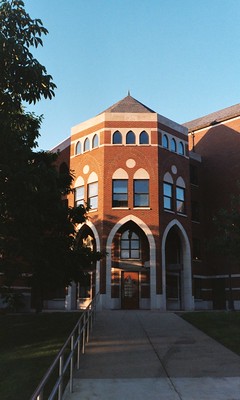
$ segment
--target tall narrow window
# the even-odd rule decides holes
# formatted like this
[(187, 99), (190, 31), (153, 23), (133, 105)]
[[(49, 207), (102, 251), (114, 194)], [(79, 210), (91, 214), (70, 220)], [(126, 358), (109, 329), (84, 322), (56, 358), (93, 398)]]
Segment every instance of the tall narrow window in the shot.
[(177, 186), (176, 189), (176, 209), (178, 213), (180, 213), (185, 214), (186, 210), (185, 209), (185, 189)]
[(86, 138), (84, 142), (84, 152), (91, 150), (90, 149), (90, 142), (89, 138)]
[(176, 142), (174, 138), (172, 138), (171, 141), (171, 150), (172, 152), (176, 152)]
[(126, 179), (114, 179), (112, 183), (113, 186), (112, 191), (112, 207), (127, 207), (128, 205), (128, 180)]
[(79, 186), (81, 187), (76, 187), (75, 190), (75, 206), (78, 207), (80, 205), (84, 205), (84, 186)]
[(169, 183), (164, 182), (163, 186), (164, 202), (164, 209), (168, 210), (172, 210), (173, 208), (173, 185)]
[(135, 136), (134, 132), (130, 131), (127, 133), (126, 140), (126, 144), (135, 144)]
[(115, 131), (117, 132), (114, 132), (113, 137), (113, 144), (122, 144), (122, 135), (119, 131)]
[(75, 153), (76, 155), (81, 154), (81, 143), (79, 140), (79, 143), (78, 141), (75, 149)]
[(92, 148), (94, 148), (98, 147), (99, 143), (98, 135), (96, 134), (95, 134), (92, 141)]
[(136, 179), (138, 180), (134, 180), (134, 207), (148, 207), (149, 205), (149, 180), (147, 179)]
[(146, 131), (142, 131), (144, 132), (141, 132), (139, 140), (140, 145), (141, 144), (149, 144), (149, 137), (147, 132)]
[(169, 143), (168, 138), (166, 134), (164, 134), (162, 140), (162, 146), (167, 149), (168, 149), (169, 145)]
[(137, 234), (136, 233), (131, 231), (132, 230), (127, 230), (122, 234), (121, 239), (120, 245), (121, 247), (121, 258), (124, 259), (139, 259), (140, 257), (140, 240)]
[(88, 205), (89, 205), (91, 209), (97, 209), (98, 207), (98, 182), (93, 182), (88, 184)]
[(178, 152), (180, 155), (184, 155), (184, 146), (182, 142), (179, 142), (178, 147)]

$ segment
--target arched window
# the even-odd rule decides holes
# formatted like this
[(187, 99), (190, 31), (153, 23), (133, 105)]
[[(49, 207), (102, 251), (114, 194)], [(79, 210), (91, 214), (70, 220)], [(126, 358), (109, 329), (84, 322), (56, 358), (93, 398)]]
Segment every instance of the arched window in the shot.
[(179, 142), (178, 147), (178, 152), (180, 155), (184, 155), (184, 146), (182, 142)]
[(176, 152), (176, 142), (174, 138), (172, 138), (171, 141), (171, 151)]
[(139, 259), (140, 257), (140, 240), (138, 235), (130, 230), (128, 230), (122, 233), (120, 245), (121, 249), (121, 259)]
[(86, 138), (84, 142), (84, 152), (91, 150), (90, 149), (90, 142), (89, 138)]
[(81, 154), (81, 143), (79, 140), (76, 145), (75, 152), (76, 156), (78, 154)]
[(114, 132), (113, 137), (113, 144), (122, 144), (122, 135), (119, 131), (115, 131), (117, 132)]
[(146, 131), (142, 131), (144, 132), (141, 132), (139, 140), (140, 145), (141, 144), (149, 144), (149, 137), (147, 132)]
[(98, 147), (99, 143), (98, 135), (96, 134), (95, 134), (92, 141), (92, 148), (94, 148)]
[(162, 140), (162, 146), (167, 149), (168, 149), (169, 145), (169, 143), (168, 138), (166, 134), (164, 134)]
[(126, 144), (135, 144), (135, 135), (133, 131), (129, 131), (127, 134), (126, 139)]

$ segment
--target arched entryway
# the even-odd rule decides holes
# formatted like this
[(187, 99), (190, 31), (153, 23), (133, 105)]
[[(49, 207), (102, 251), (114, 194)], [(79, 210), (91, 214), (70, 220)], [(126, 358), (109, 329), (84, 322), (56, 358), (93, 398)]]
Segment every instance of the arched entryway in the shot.
[(165, 229), (162, 242), (162, 270), (163, 292), (165, 303), (165, 308), (171, 310), (179, 310), (181, 309), (186, 310), (193, 309), (192, 285), (191, 262), (191, 258), (190, 243), (186, 232), (181, 224), (177, 220), (173, 220)]
[(107, 258), (107, 274), (106, 278), (107, 286), (107, 293), (105, 297), (104, 305), (106, 308), (121, 309), (134, 309), (138, 308), (143, 309), (155, 308), (156, 298), (156, 283), (155, 278), (156, 274), (155, 269), (155, 242), (152, 234), (149, 228), (138, 218), (134, 216), (128, 216), (117, 223), (112, 230), (109, 235), (107, 243), (107, 251), (109, 255)]
[(91, 301), (94, 297), (99, 291), (99, 261), (95, 261), (90, 264), (86, 262), (84, 266), (84, 257), (87, 261), (87, 251), (100, 251), (100, 243), (98, 234), (93, 224), (88, 222), (83, 224), (79, 225), (75, 243), (76, 249), (85, 248), (86, 254), (85, 254), (83, 249), (82, 264), (76, 272), (76, 276), (74, 276), (75, 281), (68, 287), (65, 304), (67, 309), (77, 309), (86, 308)]

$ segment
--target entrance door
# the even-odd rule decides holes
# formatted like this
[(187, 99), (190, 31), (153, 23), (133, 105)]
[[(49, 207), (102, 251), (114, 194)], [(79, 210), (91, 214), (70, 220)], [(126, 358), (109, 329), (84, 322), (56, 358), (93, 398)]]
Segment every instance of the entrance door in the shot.
[(122, 286), (121, 291), (122, 295), (121, 299), (122, 303), (122, 309), (138, 309), (139, 307), (139, 276), (138, 272), (131, 272), (125, 271), (123, 272), (122, 273), (122, 281), (121, 279)]

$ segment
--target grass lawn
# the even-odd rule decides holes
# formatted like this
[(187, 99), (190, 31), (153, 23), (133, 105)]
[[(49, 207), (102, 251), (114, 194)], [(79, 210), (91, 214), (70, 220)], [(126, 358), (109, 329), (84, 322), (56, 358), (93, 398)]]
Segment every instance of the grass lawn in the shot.
[(80, 313), (68, 313), (57, 312), (53, 313), (32, 314), (16, 315), (0, 315), (0, 400), (28, 400), (33, 393), (51, 363), (69, 335), (71, 331), (80, 317)]
[(181, 315), (183, 319), (189, 322), (231, 350), (239, 355), (240, 355), (240, 312), (229, 312), (223, 311), (217, 312), (211, 311), (209, 312), (195, 312), (185, 313)]

